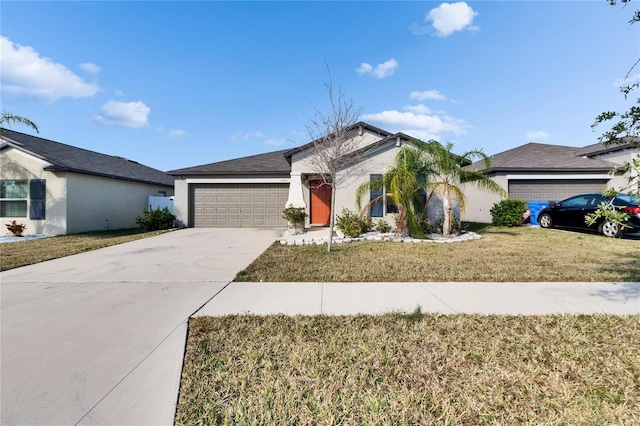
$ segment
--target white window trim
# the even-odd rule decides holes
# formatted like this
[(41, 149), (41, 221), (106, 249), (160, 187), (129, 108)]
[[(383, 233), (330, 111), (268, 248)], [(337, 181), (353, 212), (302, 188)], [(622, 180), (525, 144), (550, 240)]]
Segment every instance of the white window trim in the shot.
[(26, 198), (0, 198), (3, 203), (20, 201), (25, 203), (26, 208), (25, 209), (25, 216), (2, 216), (3, 218), (7, 218), (11, 219), (16, 218), (21, 218), (28, 219), (29, 217), (30, 200), (29, 185), (30, 179), (2, 179), (2, 181), (26, 182)]

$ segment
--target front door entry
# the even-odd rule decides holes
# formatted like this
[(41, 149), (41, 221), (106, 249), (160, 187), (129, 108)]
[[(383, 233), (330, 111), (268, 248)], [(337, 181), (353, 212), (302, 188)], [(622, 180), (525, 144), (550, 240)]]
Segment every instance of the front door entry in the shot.
[(331, 187), (323, 182), (322, 180), (310, 180), (311, 192), (311, 208), (310, 223), (313, 225), (329, 225), (330, 221), (331, 205)]

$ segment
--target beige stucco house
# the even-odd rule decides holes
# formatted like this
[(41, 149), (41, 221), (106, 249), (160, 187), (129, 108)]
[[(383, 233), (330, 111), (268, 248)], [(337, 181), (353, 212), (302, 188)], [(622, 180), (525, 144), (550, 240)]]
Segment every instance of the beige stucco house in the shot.
[(0, 235), (12, 235), (4, 225), (14, 220), (27, 226), (25, 234), (39, 234), (58, 235), (98, 230), (132, 228), (137, 226), (135, 220), (147, 206), (149, 196), (173, 196), (173, 178), (163, 172), (124, 158), (102, 154), (2, 128), (0, 151), (0, 218), (1, 222)]
[[(531, 202), (547, 202), (553, 200), (557, 201), (583, 193), (602, 192), (611, 187), (619, 189), (626, 187), (628, 175), (618, 172), (611, 175), (611, 172), (640, 154), (640, 146), (633, 143), (605, 146), (599, 143), (580, 148), (536, 143), (529, 143), (491, 156), (491, 169), (487, 171), (483, 162), (477, 162), (467, 167), (470, 169), (484, 171), (507, 191), (510, 198), (522, 199)], [(491, 222), (490, 209), (501, 197), (481, 191), (474, 187), (468, 186), (464, 188), (467, 206), (461, 220), (480, 222)]]

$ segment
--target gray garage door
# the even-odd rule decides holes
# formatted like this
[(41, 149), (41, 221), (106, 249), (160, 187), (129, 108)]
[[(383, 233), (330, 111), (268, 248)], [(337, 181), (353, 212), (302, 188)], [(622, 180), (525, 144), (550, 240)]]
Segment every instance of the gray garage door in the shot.
[(286, 227), (287, 223), (282, 217), (282, 212), (285, 207), (288, 196), (289, 184), (200, 184), (191, 186), (191, 224), (196, 227)]
[(607, 180), (582, 180), (578, 181), (574, 180), (510, 180), (508, 190), (510, 198), (522, 199), (529, 201), (540, 201), (561, 200), (576, 195), (584, 193), (601, 192), (606, 189)]

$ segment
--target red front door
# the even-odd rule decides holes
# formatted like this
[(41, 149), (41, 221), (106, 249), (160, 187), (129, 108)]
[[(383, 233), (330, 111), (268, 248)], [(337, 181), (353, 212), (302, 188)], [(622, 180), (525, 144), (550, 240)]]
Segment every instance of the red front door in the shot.
[(331, 187), (323, 182), (322, 180), (310, 180), (311, 192), (311, 208), (310, 223), (313, 225), (327, 225), (330, 223), (331, 203)]

